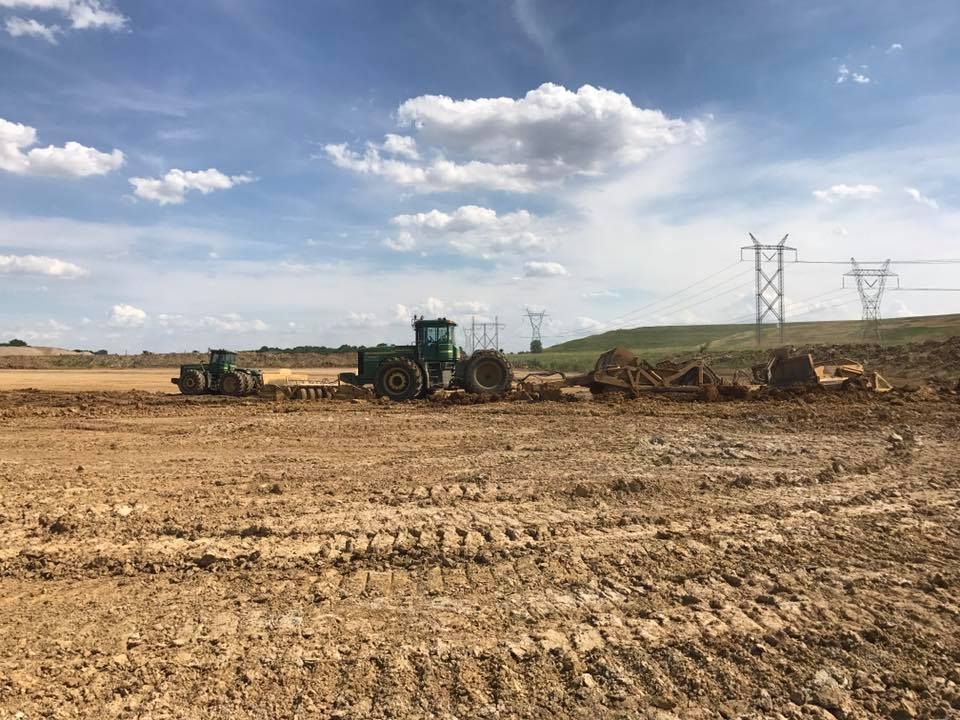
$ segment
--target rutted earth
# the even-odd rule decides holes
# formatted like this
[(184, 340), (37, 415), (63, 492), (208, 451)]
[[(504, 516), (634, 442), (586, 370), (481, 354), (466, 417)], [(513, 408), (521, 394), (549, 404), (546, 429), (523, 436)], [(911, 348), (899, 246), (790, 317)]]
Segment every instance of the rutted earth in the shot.
[(826, 395), (704, 404), (666, 400), (469, 405), (259, 401), (137, 393), (67, 393), (0, 392), (0, 717), (278, 718), (283, 717), (656, 717), (948, 717), (960, 713), (960, 467), (960, 403), (954, 394)]

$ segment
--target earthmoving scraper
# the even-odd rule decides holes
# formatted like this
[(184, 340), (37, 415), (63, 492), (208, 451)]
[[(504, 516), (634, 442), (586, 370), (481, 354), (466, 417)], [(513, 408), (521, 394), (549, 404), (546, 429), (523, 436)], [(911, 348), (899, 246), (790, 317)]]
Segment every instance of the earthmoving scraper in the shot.
[[(646, 393), (715, 394), (724, 381), (701, 359), (694, 359), (676, 363), (665, 361), (654, 366), (623, 347), (615, 347), (599, 356), (592, 371), (581, 375), (569, 376), (559, 372), (544, 372), (532, 373), (521, 380), (521, 387), (526, 391), (535, 390), (542, 394), (547, 387), (580, 386), (589, 388), (592, 394), (619, 392), (635, 398)], [(561, 379), (553, 382), (527, 383), (530, 376), (547, 377), (558, 374)]]
[(879, 392), (886, 392), (892, 389), (890, 383), (877, 372), (867, 373), (861, 363), (849, 360), (845, 360), (838, 364), (815, 364), (811, 354), (791, 355), (784, 349), (775, 352), (772, 358), (767, 362), (756, 365), (752, 368), (754, 379), (757, 383), (777, 389), (812, 387), (836, 388), (843, 387), (860, 387)]

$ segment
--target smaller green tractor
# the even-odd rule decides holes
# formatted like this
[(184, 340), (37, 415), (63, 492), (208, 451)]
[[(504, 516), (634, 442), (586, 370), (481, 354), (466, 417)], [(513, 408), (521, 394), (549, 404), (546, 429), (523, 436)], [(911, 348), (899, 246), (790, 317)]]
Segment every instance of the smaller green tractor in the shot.
[(422, 398), (439, 389), (463, 389), (472, 394), (501, 395), (510, 390), (514, 374), (509, 362), (501, 352), (492, 349), (478, 350), (468, 356), (457, 347), (455, 335), (456, 323), (445, 318), (427, 320), (421, 317), (414, 320), (415, 339), (413, 345), (395, 346), (379, 346), (358, 351), (358, 369), (356, 373), (340, 373), (339, 381), (358, 386), (372, 385), (377, 396), (399, 401)]
[(263, 376), (261, 370), (236, 367), (236, 353), (222, 349), (210, 350), (208, 363), (181, 364), (179, 377), (170, 379), (184, 395), (217, 394), (236, 396), (252, 395), (258, 393), (263, 384)]

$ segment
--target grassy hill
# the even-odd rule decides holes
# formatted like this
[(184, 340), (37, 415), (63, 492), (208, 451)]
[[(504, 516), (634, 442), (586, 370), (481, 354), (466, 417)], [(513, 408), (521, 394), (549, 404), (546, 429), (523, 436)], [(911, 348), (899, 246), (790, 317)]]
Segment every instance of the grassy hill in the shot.
[[(589, 369), (600, 353), (614, 346), (623, 346), (650, 360), (703, 353), (745, 352), (757, 349), (755, 326), (751, 324), (729, 325), (694, 325), (643, 327), (610, 331), (548, 347), (539, 355), (519, 354), (511, 357), (516, 365), (566, 370)], [(765, 328), (760, 347), (770, 348), (782, 345), (806, 346), (815, 345), (847, 345), (860, 343), (862, 339), (862, 324), (858, 321), (822, 321), (813, 322), (787, 323), (782, 343), (774, 325)], [(900, 345), (928, 340), (941, 340), (960, 335), (960, 315), (921, 316), (884, 320), (881, 325), (884, 345)]]

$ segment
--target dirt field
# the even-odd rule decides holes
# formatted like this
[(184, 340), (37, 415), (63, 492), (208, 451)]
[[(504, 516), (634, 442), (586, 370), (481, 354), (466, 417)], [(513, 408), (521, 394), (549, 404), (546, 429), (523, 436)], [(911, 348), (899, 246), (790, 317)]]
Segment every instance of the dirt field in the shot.
[(845, 395), (703, 404), (664, 400), (451, 406), (429, 402), (395, 405), (361, 402), (284, 403), (113, 392), (1, 392), (0, 405), (0, 717), (301, 718), (725, 717), (862, 718), (949, 717), (960, 712), (960, 462), (960, 405), (956, 395), (925, 392), (878, 397)]
[[(30, 388), (60, 391), (122, 391), (137, 390), (164, 393), (179, 393), (176, 387), (169, 380), (179, 375), (179, 367), (164, 368), (98, 369), (36, 369), (22, 370), (0, 369), (0, 390), (17, 390)], [(356, 371), (355, 367), (345, 368), (308, 368), (292, 370), (295, 375), (320, 380), (335, 380), (339, 372)], [(265, 370), (268, 380), (274, 370)]]

